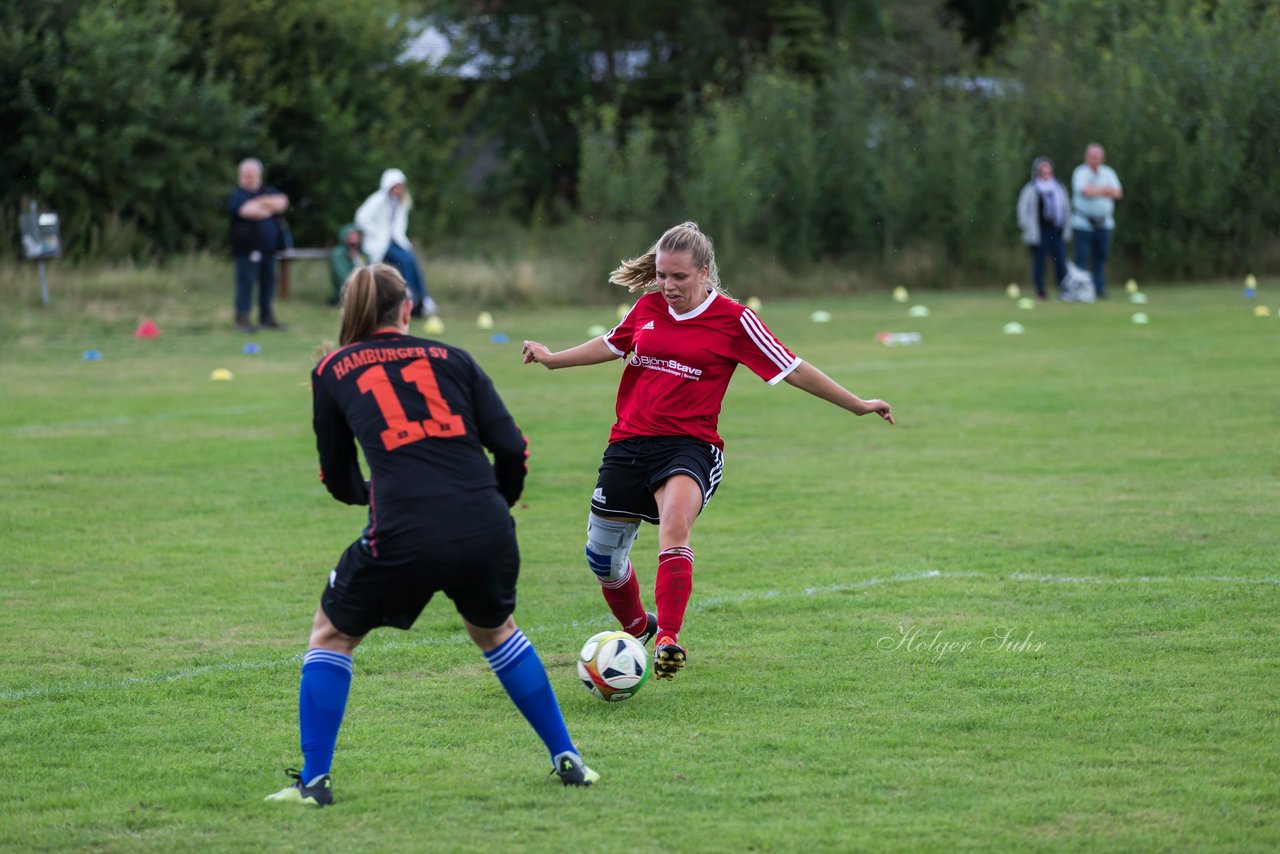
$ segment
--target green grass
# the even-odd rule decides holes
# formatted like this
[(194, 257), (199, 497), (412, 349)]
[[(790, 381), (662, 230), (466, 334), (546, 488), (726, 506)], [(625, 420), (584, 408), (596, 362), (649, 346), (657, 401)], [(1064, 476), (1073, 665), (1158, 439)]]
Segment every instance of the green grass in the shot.
[[(254, 337), (264, 352), (249, 356), (229, 326), (229, 276), (209, 276), (207, 264), (167, 273), (62, 274), (51, 309), (32, 306), (30, 268), (0, 273), (0, 290), (14, 308), (0, 319), (0, 754), (0, 850), (212, 851), (1275, 850), (1280, 846), (1280, 686), (1275, 666), (1280, 500), (1276, 317), (1256, 318), (1234, 284), (1149, 288), (1151, 325), (1133, 326), (1124, 294), (1100, 306), (1046, 304), (1025, 312), (997, 292), (914, 294), (932, 316), (913, 320), (885, 295), (765, 302), (761, 316), (794, 350), (858, 393), (892, 401), (899, 426), (853, 417), (784, 385), (770, 388), (740, 371), (720, 419), (727, 446), (726, 480), (695, 532), (695, 594), (684, 633), (691, 664), (673, 684), (652, 683), (631, 702), (606, 706), (577, 686), (571, 662), (583, 639), (611, 623), (581, 556), (587, 501), (612, 414), (616, 365), (552, 373), (518, 364), (522, 337), (564, 348), (615, 314), (607, 308), (495, 310), (501, 345), (443, 290), (447, 339), (472, 351), (489, 371), (532, 443), (531, 477), (518, 516), (524, 561), (517, 618), (546, 662), (575, 739), (604, 780), (594, 790), (566, 791), (546, 779), (546, 756), (464, 636), (447, 600), (434, 601), (412, 632), (376, 631), (356, 654), (356, 676), (335, 767), (336, 807), (316, 812), (261, 803), (296, 761), (296, 675), (324, 576), (363, 522), (361, 510), (334, 503), (317, 483), (306, 379), (317, 343), (336, 334), (336, 314), (320, 305), (323, 285), (303, 274), (280, 311), (291, 331)], [(654, 530), (645, 528), (635, 554), (646, 590), (653, 579)], [(873, 340), (877, 330), (921, 331), (922, 345), (887, 349)], [(129, 334), (143, 313), (160, 323), (161, 339), (135, 342)], [(235, 371), (232, 383), (208, 380), (219, 366)], [(1010, 319), (1026, 325), (1024, 336), (1000, 334)], [(829, 325), (808, 320), (818, 307), (834, 315)]]

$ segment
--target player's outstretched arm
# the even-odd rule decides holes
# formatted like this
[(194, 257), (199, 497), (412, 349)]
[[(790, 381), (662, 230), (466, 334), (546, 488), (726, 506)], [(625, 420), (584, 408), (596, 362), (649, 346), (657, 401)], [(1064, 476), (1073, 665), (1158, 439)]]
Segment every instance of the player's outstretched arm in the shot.
[(864, 400), (846, 389), (818, 369), (807, 362), (803, 362), (786, 377), (786, 382), (804, 391), (860, 416), (874, 412), (891, 425), (895, 424), (890, 404), (883, 400), (877, 399)]
[(619, 356), (605, 344), (603, 337), (597, 337), (569, 349), (553, 353), (544, 345), (538, 342), (527, 340), (523, 342), (522, 355), (524, 364), (539, 363), (551, 370), (561, 368), (599, 364), (615, 360)]

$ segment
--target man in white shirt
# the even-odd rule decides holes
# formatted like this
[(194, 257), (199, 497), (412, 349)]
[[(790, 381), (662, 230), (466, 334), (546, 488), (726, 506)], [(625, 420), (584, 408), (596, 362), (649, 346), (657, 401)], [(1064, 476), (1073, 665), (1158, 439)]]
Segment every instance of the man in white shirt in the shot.
[(1075, 237), (1076, 265), (1091, 271), (1097, 298), (1105, 299), (1105, 264), (1110, 254), (1112, 235), (1115, 226), (1114, 215), (1115, 203), (1123, 198), (1123, 188), (1114, 170), (1104, 164), (1105, 154), (1103, 147), (1095, 142), (1086, 147), (1085, 162), (1075, 168), (1072, 174), (1072, 227)]

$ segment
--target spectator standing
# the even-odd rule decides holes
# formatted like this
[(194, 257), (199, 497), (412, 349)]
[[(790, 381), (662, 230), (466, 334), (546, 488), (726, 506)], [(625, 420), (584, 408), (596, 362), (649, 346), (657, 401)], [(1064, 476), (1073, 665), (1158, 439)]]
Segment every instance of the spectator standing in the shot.
[(379, 190), (370, 195), (355, 213), (355, 223), (364, 236), (363, 248), (371, 263), (386, 263), (400, 271), (414, 300), (413, 316), (418, 317), (436, 313), (436, 304), (428, 294), (424, 277), (407, 233), (408, 215), (412, 205), (412, 198), (407, 189), (405, 175), (400, 169), (392, 168), (384, 171), (381, 178)]
[(235, 325), (238, 330), (248, 332), (256, 331), (251, 318), (253, 287), (258, 284), (258, 317), (261, 328), (280, 330), (284, 328), (274, 314), (275, 279), (275, 253), (286, 243), (282, 215), (289, 207), (288, 197), (272, 186), (263, 184), (263, 165), (258, 159), (248, 158), (239, 163), (237, 183), (228, 200), (231, 250), (234, 258), (235, 280)]
[(1030, 180), (1022, 189), (1018, 201), (1016, 214), (1023, 241), (1029, 248), (1032, 262), (1032, 275), (1038, 299), (1045, 300), (1047, 296), (1044, 281), (1044, 271), (1046, 256), (1052, 257), (1059, 286), (1067, 274), (1065, 243), (1072, 236), (1066, 189), (1055, 179), (1052, 163), (1048, 157), (1040, 156), (1033, 161)]
[(1105, 266), (1110, 254), (1113, 233), (1115, 225), (1114, 216), (1115, 203), (1123, 198), (1123, 189), (1115, 171), (1104, 163), (1105, 152), (1101, 144), (1091, 143), (1086, 147), (1084, 163), (1075, 168), (1072, 175), (1072, 225), (1075, 231), (1076, 265), (1091, 271), (1097, 298), (1105, 299)]
[(341, 300), (342, 287), (355, 268), (369, 265), (369, 260), (362, 250), (363, 234), (354, 224), (348, 224), (341, 227), (337, 234), (338, 242), (330, 254), (330, 271), (333, 293), (330, 301), (330, 305), (338, 305)]

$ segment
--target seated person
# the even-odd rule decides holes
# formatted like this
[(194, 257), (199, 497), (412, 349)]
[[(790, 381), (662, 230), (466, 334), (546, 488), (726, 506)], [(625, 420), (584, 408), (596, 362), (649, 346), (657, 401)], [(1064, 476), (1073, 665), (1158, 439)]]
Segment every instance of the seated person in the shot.
[(427, 291), (427, 286), (420, 265), (407, 234), (408, 214), (414, 203), (407, 189), (405, 175), (400, 169), (386, 169), (381, 178), (379, 190), (370, 195), (355, 213), (355, 223), (364, 235), (364, 249), (371, 262), (388, 264), (397, 268), (405, 280), (414, 301), (413, 317), (437, 314), (437, 305)]
[(369, 265), (369, 259), (362, 251), (363, 233), (353, 224), (348, 224), (341, 227), (338, 232), (338, 245), (334, 247), (329, 258), (331, 281), (333, 292), (330, 302), (331, 306), (340, 304), (342, 288), (347, 279), (355, 268)]

